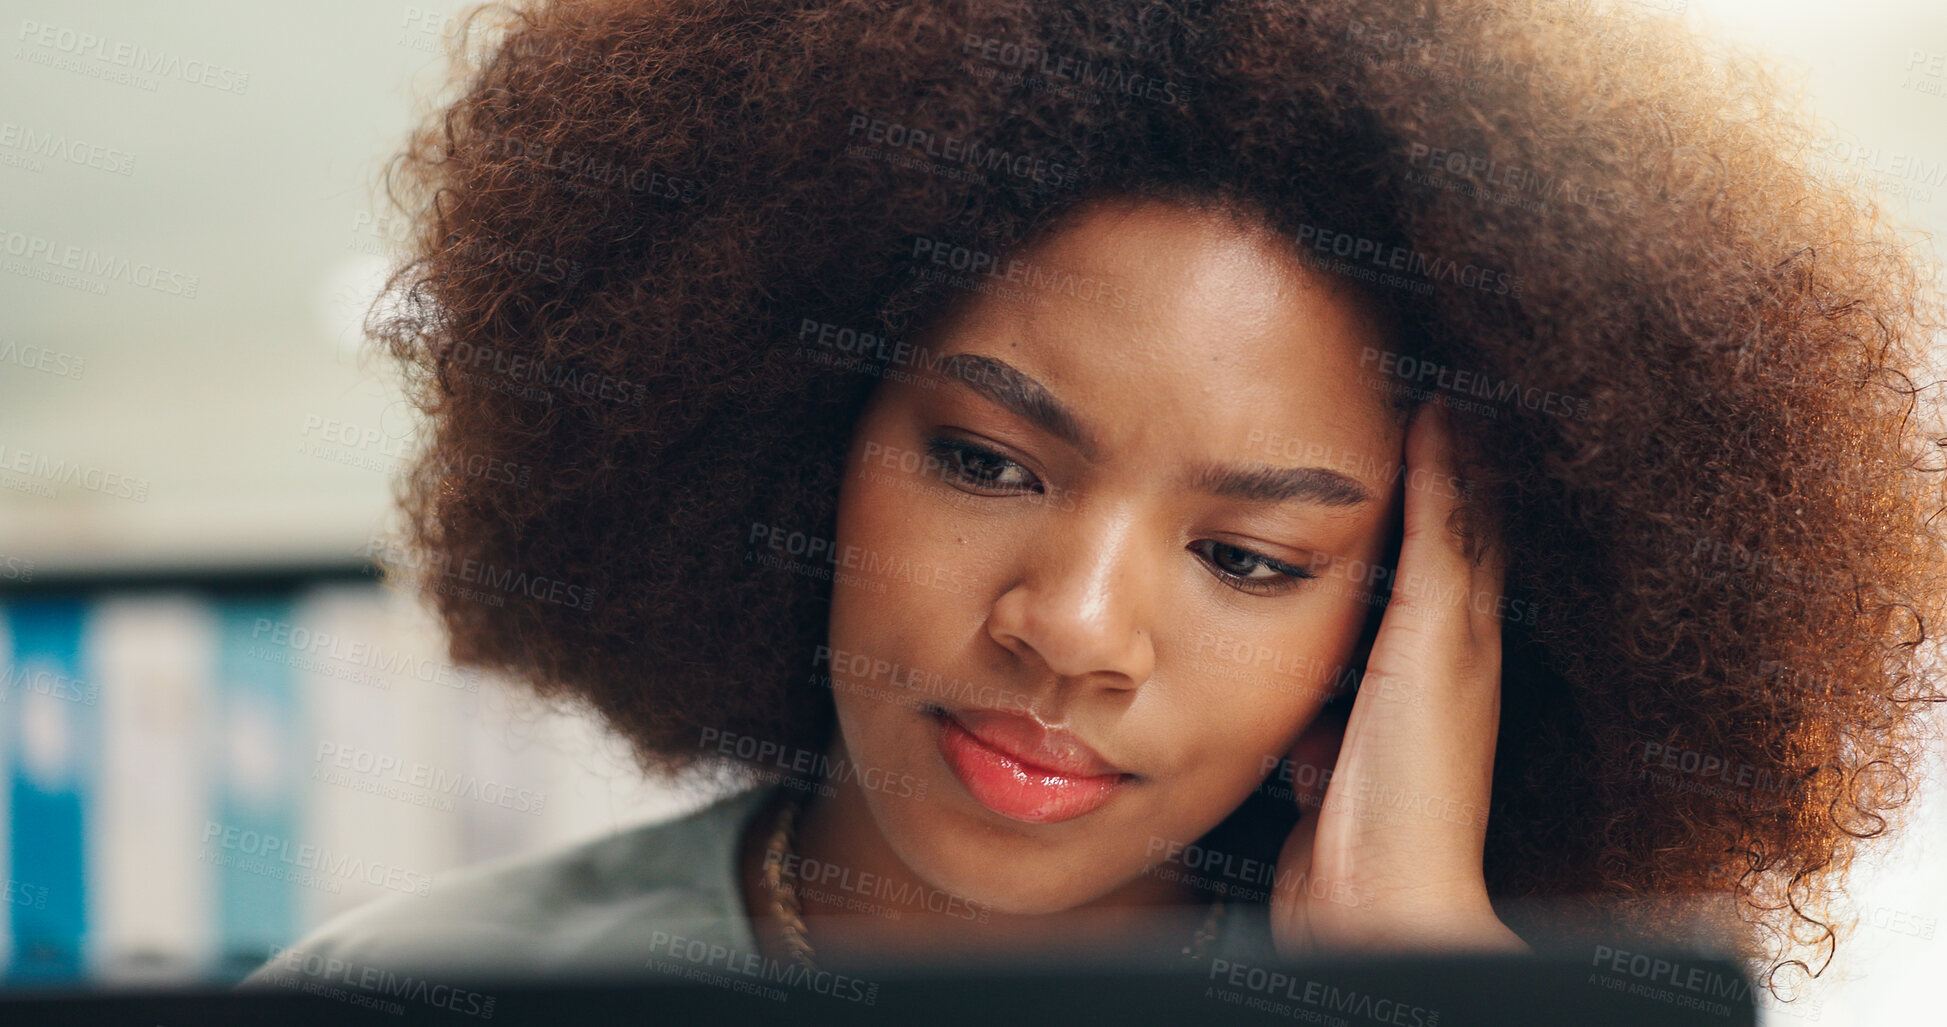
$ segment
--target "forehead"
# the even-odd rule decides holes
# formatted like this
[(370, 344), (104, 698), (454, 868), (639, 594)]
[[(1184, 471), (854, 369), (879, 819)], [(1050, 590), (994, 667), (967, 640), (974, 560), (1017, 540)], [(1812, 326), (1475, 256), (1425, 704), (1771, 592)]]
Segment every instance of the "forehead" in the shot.
[(930, 334), (925, 344), (937, 354), (976, 353), (998, 357), (1036, 379), (1115, 448), (1195, 459), (1292, 463), (1295, 457), (1374, 468), (1370, 474), (1350, 472), (1380, 488), (1400, 449), (1400, 425), (1388, 401), (1394, 384), (1379, 370), (1387, 343), (1380, 322), (1344, 283), (1303, 266), (1290, 242), (1252, 220), (1153, 201), (1121, 201), (1083, 211), (1056, 233), (1001, 265), (992, 288), (966, 297)]

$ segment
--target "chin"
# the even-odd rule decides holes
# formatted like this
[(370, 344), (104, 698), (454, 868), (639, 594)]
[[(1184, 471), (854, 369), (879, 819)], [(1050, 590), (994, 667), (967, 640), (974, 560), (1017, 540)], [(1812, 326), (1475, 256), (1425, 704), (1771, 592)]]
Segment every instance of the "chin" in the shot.
[[(1103, 870), (1109, 863), (1101, 852), (1103, 833), (1093, 832), (1081, 843), (1090, 851), (1064, 851), (1062, 847), (1028, 835), (1039, 830), (1033, 825), (1018, 825), (1018, 831), (985, 822), (989, 812), (948, 784), (918, 804), (875, 793), (867, 793), (867, 806), (883, 838), (903, 864), (931, 887), (1006, 915), (1044, 915), (1071, 909), (1102, 897), (1140, 874), (1142, 865), (1129, 866), (1126, 877)], [(1132, 851), (1143, 852), (1140, 840), (1131, 840)]]
[(996, 835), (983, 836), (981, 828), (946, 829), (936, 822), (906, 825), (881, 824), (889, 844), (909, 869), (932, 886), (999, 913), (1014, 915), (1042, 915), (1064, 911), (1088, 902), (1113, 889), (1118, 882), (1106, 879), (1098, 872), (1076, 880), (1058, 868), (1079, 864), (1099, 867), (1099, 861), (1083, 857), (1071, 858), (1038, 846), (1002, 843)]

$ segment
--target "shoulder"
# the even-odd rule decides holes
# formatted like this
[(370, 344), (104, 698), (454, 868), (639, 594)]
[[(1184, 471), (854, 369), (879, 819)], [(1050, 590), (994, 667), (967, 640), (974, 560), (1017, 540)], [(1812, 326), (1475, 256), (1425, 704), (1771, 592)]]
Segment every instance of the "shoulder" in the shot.
[(770, 786), (723, 798), (685, 816), (550, 851), (481, 863), (439, 876), (425, 894), (392, 896), (343, 913), (269, 959), (243, 982), (243, 987), (284, 983), (295, 977), (333, 977), (354, 985), (360, 976), (410, 969), (521, 973), (625, 971), (642, 969), (657, 931), (753, 948), (735, 870), (736, 844), (741, 828), (775, 788)]

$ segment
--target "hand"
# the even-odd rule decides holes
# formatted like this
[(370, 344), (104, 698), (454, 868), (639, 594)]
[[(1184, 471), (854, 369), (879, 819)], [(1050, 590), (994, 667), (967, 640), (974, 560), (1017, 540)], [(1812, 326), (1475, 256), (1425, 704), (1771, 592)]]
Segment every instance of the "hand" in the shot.
[(1405, 507), (1398, 574), (1348, 720), (1319, 716), (1292, 748), (1291, 760), (1333, 770), (1322, 793), (1299, 794), (1303, 816), (1281, 850), (1272, 892), (1271, 923), (1278, 950), (1288, 956), (1343, 949), (1466, 947), (1525, 951), (1529, 948), (1498, 919), (1489, 902), (1482, 865), (1499, 713), (1501, 636), (1496, 614), (1504, 584), (1504, 555), (1491, 548), (1478, 561), (1446, 522), (1458, 504), (1449, 413), (1437, 401), (1420, 407), (1407, 430)]

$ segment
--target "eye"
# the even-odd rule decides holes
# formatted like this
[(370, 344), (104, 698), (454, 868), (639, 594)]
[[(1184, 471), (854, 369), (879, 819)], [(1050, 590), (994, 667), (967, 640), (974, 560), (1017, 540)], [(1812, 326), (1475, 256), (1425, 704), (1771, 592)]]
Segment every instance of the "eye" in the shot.
[(958, 439), (936, 436), (927, 440), (926, 449), (933, 461), (937, 461), (944, 480), (983, 489), (996, 490), (1001, 493), (1042, 492), (1041, 484), (1025, 466), (989, 449)]
[(1187, 547), (1205, 561), (1220, 580), (1242, 591), (1263, 595), (1282, 594), (1298, 587), (1301, 581), (1313, 579), (1316, 575), (1301, 568), (1272, 559), (1259, 553), (1210, 539), (1201, 539)]

